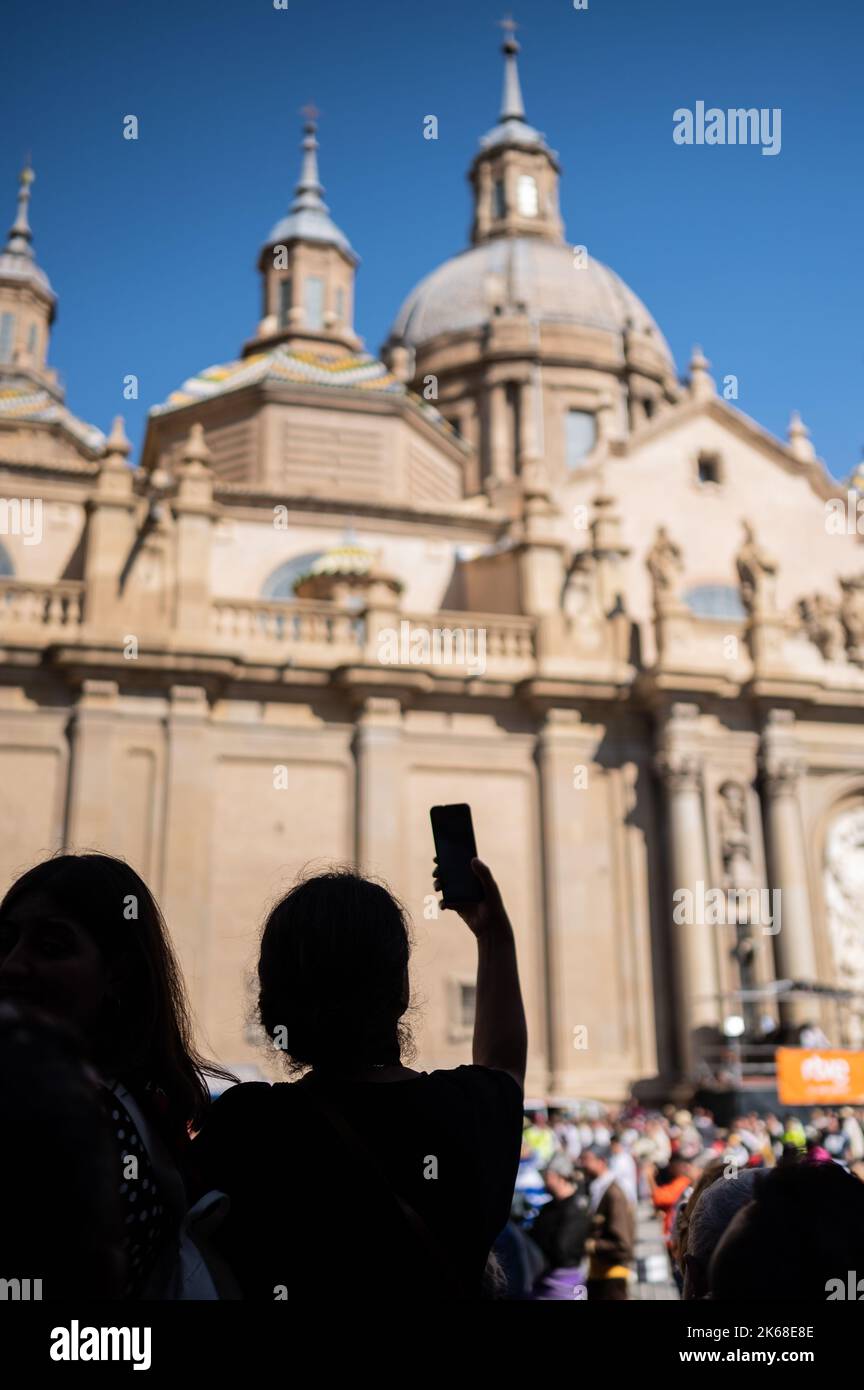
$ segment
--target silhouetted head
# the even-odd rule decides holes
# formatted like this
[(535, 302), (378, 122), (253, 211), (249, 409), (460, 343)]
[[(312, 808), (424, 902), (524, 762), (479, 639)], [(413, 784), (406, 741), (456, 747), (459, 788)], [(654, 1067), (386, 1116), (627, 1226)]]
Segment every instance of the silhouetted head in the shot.
[(754, 1189), (753, 1200), (738, 1213), (716, 1248), (710, 1267), (711, 1297), (720, 1300), (785, 1300), (824, 1301), (836, 1295), (837, 1280), (844, 1289), (850, 1272), (864, 1271), (864, 1185), (834, 1163), (778, 1168), (763, 1176)]
[(126, 862), (101, 853), (61, 854), (29, 869), (10, 888), (0, 904), (0, 997), (37, 1008), (79, 1030), (89, 1057), (106, 1078), (121, 1080), (135, 1093), (150, 1087), (164, 1092), (174, 1127), (199, 1119), (209, 1095), (200, 1070), (204, 1064), (193, 1048), (189, 1016), (182, 980), (159, 908), (140, 876)]
[(259, 1013), (262, 1026), (292, 1067), (349, 1068), (398, 1064), (408, 1033), (400, 1022), (409, 1004), (408, 964), (411, 943), (404, 910), (384, 887), (349, 870), (333, 870), (299, 881), (270, 913), (263, 932), (259, 964)]
[(693, 1193), (687, 1207), (689, 1211), (686, 1250), (682, 1255), (681, 1264), (684, 1280), (682, 1295), (685, 1300), (703, 1299), (708, 1291), (708, 1270), (713, 1253), (730, 1223), (744, 1206), (751, 1201), (756, 1185), (765, 1175), (753, 1169), (741, 1170), (721, 1159), (697, 1196)]
[(94, 1076), (82, 1058), (77, 1034), (39, 1012), (5, 1002), (0, 1005), (0, 1113), (4, 1118), (4, 1135), (0, 1150), (0, 1276), (42, 1282), (38, 1291), (30, 1290), (30, 1297), (51, 1300), (121, 1298), (127, 1272), (119, 1194), (120, 1161)]

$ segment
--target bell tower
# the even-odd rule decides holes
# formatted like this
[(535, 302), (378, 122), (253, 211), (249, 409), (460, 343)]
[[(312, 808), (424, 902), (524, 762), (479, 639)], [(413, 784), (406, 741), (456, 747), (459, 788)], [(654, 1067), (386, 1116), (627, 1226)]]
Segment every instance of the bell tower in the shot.
[(289, 212), (272, 230), (260, 253), (259, 266), (263, 283), (263, 314), (256, 337), (244, 346), (244, 356), (282, 344), (292, 348), (357, 350), (363, 346), (353, 327), (355, 274), (359, 259), (346, 236), (332, 220), (324, 200), (318, 170), (317, 109), (308, 105), (301, 113), (305, 116), (302, 169)]
[(481, 148), (468, 172), (474, 195), (474, 219), (472, 229), (472, 244), (477, 245), (498, 237), (517, 236), (538, 236), (562, 244), (565, 236), (559, 206), (559, 183), (560, 167), (556, 153), (549, 148), (543, 135), (527, 123), (517, 61), (520, 47), (515, 37), (515, 23), (511, 18), (501, 22), (506, 34), (502, 49), (505, 62), (503, 96), (499, 122), (481, 141)]

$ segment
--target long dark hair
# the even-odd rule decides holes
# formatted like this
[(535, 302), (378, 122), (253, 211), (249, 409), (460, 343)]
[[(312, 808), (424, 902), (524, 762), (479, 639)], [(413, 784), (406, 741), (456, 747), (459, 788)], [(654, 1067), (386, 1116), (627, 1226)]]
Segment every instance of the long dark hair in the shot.
[(205, 1060), (195, 1048), (190, 1013), (183, 981), (164, 919), (150, 890), (129, 863), (105, 853), (59, 854), (30, 868), (13, 883), (0, 904), (0, 921), (25, 894), (42, 893), (51, 899), (92, 938), (103, 957), (115, 972), (114, 1003), (104, 1010), (93, 1036), (86, 1040), (92, 1061), (105, 1073), (122, 1082), (142, 1101), (149, 1095), (163, 1112), (163, 1127), (174, 1140), (200, 1122), (210, 1098), (204, 1071), (226, 1080), (236, 1079), (226, 1070)]
[(410, 1049), (410, 1034), (403, 1020), (408, 1007), (408, 971), (410, 936), (405, 911), (386, 888), (344, 867), (301, 879), (270, 912), (263, 931), (258, 971), (260, 988), (258, 1006), (262, 1027), (283, 1053), (290, 1068), (397, 1064)]

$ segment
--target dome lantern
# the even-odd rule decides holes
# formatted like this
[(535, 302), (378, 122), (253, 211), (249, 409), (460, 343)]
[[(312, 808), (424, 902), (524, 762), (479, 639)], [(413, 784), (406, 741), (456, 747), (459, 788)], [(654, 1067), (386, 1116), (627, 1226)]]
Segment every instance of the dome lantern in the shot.
[(323, 197), (318, 168), (317, 110), (311, 106), (303, 108), (304, 125), (302, 170), (288, 214), (273, 227), (261, 251), (259, 266), (263, 279), (263, 314), (256, 337), (244, 348), (247, 355), (279, 343), (307, 348), (331, 345), (338, 349), (356, 350), (363, 345), (353, 328), (354, 281), (359, 258), (345, 235), (333, 221)]
[(558, 179), (560, 171), (557, 156), (548, 146), (543, 135), (527, 123), (517, 62), (520, 46), (515, 37), (515, 22), (508, 19), (501, 22), (506, 35), (502, 47), (505, 63), (503, 97), (498, 124), (481, 139), (481, 148), (469, 171), (475, 202), (472, 242), (476, 245), (496, 237), (526, 235), (544, 237), (560, 244), (564, 239), (558, 199)]
[(46, 362), (50, 332), (56, 310), (56, 298), (48, 278), (35, 259), (28, 210), (34, 174), (28, 160), (20, 175), (16, 217), (0, 255), (0, 369), (34, 374), (41, 379), (47, 375)]

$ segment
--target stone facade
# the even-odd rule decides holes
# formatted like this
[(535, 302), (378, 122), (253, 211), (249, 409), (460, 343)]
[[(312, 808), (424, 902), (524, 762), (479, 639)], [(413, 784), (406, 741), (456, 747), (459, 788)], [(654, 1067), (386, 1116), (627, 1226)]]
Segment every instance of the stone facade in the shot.
[[(314, 120), (309, 113), (296, 201), (261, 249), (264, 316), (237, 362), (204, 371), (152, 412), (138, 467), (118, 421), (108, 438), (70, 414), (46, 357), (55, 296), (33, 256), (27, 214), (29, 171), (0, 271), (0, 421), (0, 883), (63, 844), (124, 854), (155, 888), (179, 948), (205, 1047), (229, 1064), (268, 1068), (250, 1023), (248, 981), (266, 908), (304, 865), (349, 860), (386, 879), (413, 915), (420, 1065), (451, 1066), (469, 1058), (474, 946), (462, 923), (432, 905), (430, 805), (469, 801), (481, 851), (499, 877), (516, 929), (530, 1030), (529, 1095), (618, 1099), (636, 1079), (693, 1076), (724, 1015), (736, 1011), (735, 926), (675, 922), (676, 892), (781, 889), (782, 919), (755, 928), (752, 970), (758, 984), (787, 979), (864, 991), (864, 665), (864, 561), (855, 511), (858, 493), (832, 481), (795, 416), (787, 442), (774, 438), (718, 392), (698, 349), (683, 383), (654, 319), (615, 274), (565, 241), (558, 202), (559, 160), (524, 117), (513, 38), (507, 38), (502, 116), (472, 163), (473, 247), (424, 280), (403, 305), (380, 361), (365, 353), (352, 325), (356, 255), (321, 201)], [(842, 1026), (802, 998), (783, 1006), (789, 1020), (820, 1017), (836, 1041), (856, 1041), (857, 1005)]]

